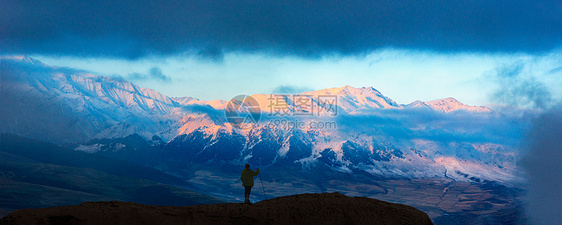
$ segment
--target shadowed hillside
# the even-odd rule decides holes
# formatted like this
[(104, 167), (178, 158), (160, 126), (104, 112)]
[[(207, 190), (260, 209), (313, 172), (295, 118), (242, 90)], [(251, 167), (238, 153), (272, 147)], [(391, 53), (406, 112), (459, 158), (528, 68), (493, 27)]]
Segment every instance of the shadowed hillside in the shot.
[(146, 204), (183, 206), (216, 203), (222, 203), (223, 201), (210, 196), (191, 191), (183, 188), (190, 186), (179, 178), (148, 167), (140, 166), (122, 161), (67, 149), (60, 146), (12, 135), (0, 134), (0, 217), (5, 215), (14, 210), (28, 208), (37, 208), (78, 204), (88, 201), (108, 201), (113, 200), (135, 202)]

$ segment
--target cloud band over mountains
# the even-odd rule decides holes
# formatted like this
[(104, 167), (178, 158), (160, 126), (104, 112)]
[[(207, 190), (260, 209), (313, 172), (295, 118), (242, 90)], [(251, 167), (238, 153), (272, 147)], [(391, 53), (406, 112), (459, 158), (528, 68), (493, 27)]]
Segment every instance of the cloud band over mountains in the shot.
[(562, 4), (555, 0), (537, 1), (533, 0), (501, 1), (474, 0), (426, 1), (411, 0), (391, 1), (343, 1), (337, 0), (291, 1), (237, 1), (217, 0), (205, 1), (193, 0), (183, 1), (177, 0), (155, 1), (142, 0), (128, 1), (48, 1), (4, 0), (0, 12), (0, 48), (3, 54), (41, 54), (106, 57), (133, 59), (151, 55), (168, 55), (184, 53), (207, 56), (214, 60), (220, 59), (222, 52), (236, 51), (251, 52), (271, 52), (275, 54), (314, 57), (328, 54), (357, 55), (384, 47), (423, 49), (446, 52), (468, 51), (487, 52), (543, 52), (559, 47), (562, 39)]

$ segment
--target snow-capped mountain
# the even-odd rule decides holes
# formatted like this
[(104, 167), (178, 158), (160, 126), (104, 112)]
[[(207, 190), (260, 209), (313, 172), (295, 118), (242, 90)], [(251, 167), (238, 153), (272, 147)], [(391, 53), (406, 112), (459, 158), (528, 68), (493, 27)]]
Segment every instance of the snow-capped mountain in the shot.
[[(130, 158), (136, 151), (122, 152), (130, 148), (120, 141), (134, 135), (136, 142), (141, 135), (154, 150), (168, 167), (180, 167), (187, 162), (239, 164), (245, 162), (267, 167), (286, 166), (303, 169), (325, 166), (334, 170), (349, 172), (359, 170), (378, 176), (415, 178), (426, 177), (444, 177), (470, 181), (477, 179), (516, 180), (514, 169), (517, 156), (499, 133), (503, 126), (489, 108), (465, 105), (452, 98), (400, 105), (371, 87), (356, 88), (347, 86), (283, 96), (264, 94), (252, 95), (264, 115), (275, 110), (287, 110), (288, 115), (271, 115), (263, 118), (249, 129), (238, 129), (225, 118), (225, 107), (229, 103), (223, 100), (204, 101), (189, 97), (168, 97), (154, 90), (139, 87), (122, 79), (95, 75), (82, 71), (51, 67), (28, 57), (4, 57), (2, 61), (2, 125), (1, 132), (12, 133), (59, 143), (81, 143), (77, 150), (92, 152), (120, 152)], [(337, 99), (329, 103), (337, 107), (338, 114), (306, 114), (310, 111), (326, 107), (326, 102), (320, 101), (319, 96)], [(466, 114), (449, 114), (458, 111), (471, 112)], [(310, 107), (303, 110), (302, 103)], [(112, 139), (120, 143), (110, 144)]]
[(426, 105), (435, 110), (443, 112), (450, 112), (454, 111), (463, 110), (471, 112), (492, 112), (490, 111), (492, 110), (487, 107), (483, 106), (470, 106), (466, 105), (451, 97), (447, 98), (426, 102), (425, 103)]
[[(183, 114), (174, 113), (184, 102), (178, 103), (171, 98), (151, 89), (141, 88), (123, 79), (95, 75), (82, 71), (51, 67), (35, 59), (24, 57), (1, 57), (2, 65), (2, 132), (14, 133), (58, 143), (79, 143), (95, 137), (123, 137), (134, 133), (138, 133), (149, 138), (165, 129), (181, 118)], [(197, 103), (205, 103), (196, 99), (191, 99)]]
[(440, 99), (427, 102), (423, 102), (418, 100), (411, 103), (403, 106), (405, 108), (410, 108), (408, 109), (417, 108), (421, 108), (430, 109), (446, 113), (457, 111), (473, 112), (477, 113), (481, 113), (492, 112), (492, 110), (485, 106), (472, 106), (466, 105), (451, 97), (448, 98)]
[(338, 107), (343, 110), (349, 113), (365, 109), (379, 109), (400, 108), (401, 106), (372, 87), (355, 88), (347, 85), (339, 88), (332, 88), (309, 92), (305, 92), (301, 94), (317, 96), (326, 95), (338, 95)]

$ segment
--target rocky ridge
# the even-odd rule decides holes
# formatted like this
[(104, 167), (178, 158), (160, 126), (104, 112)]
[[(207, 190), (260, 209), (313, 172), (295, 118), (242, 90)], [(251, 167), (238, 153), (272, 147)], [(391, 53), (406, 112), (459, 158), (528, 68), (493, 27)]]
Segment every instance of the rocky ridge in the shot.
[(276, 198), (259, 202), (251, 205), (239, 203), (213, 204), (182, 207), (145, 205), (134, 203), (113, 201), (105, 202), (89, 202), (78, 205), (37, 209), (25, 209), (16, 211), (8, 215), (1, 220), (1, 224), (104, 224), (108, 225), (115, 224), (242, 224), (379, 224), (399, 224), (403, 225), (410, 224), (422, 225), (433, 224), (427, 214), (410, 206), (391, 203), (363, 197), (350, 197), (337, 193), (324, 193), (320, 194), (303, 194)]

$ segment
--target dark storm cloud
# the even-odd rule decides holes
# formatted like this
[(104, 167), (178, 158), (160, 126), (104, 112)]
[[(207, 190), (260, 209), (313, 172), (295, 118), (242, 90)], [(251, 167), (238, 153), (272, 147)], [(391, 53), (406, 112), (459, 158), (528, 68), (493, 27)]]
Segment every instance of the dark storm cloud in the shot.
[(152, 67), (148, 72), (147, 74), (139, 73), (132, 73), (127, 76), (128, 79), (135, 80), (152, 80), (168, 82), (171, 81), (171, 78), (163, 74), (160, 68), (156, 67)]
[(208, 59), (217, 62), (223, 62), (224, 60), (224, 55), (223, 50), (217, 47), (208, 47), (200, 50), (199, 49), (198, 56), (204, 59)]
[(556, 0), (528, 0), (506, 1), (473, 0), (425, 1), (414, 0), (350, 1), (336, 0), (290, 1), (176, 0), (155, 1), (143, 0), (51, 1), (3, 0), (0, 9), (0, 50), (6, 53), (33, 53), (63, 55), (115, 57), (133, 59), (149, 55), (169, 55), (188, 51), (213, 60), (221, 59), (223, 52), (236, 51), (254, 52), (264, 51), (282, 55), (296, 55), (306, 57), (315, 57), (328, 53), (348, 55), (359, 54), (383, 47), (426, 49), (439, 51), (526, 52), (543, 52), (558, 47), (562, 39), (562, 5)]
[(562, 208), (560, 204), (562, 201), (562, 196), (559, 191), (562, 190), (562, 105), (560, 105), (549, 110), (533, 121), (533, 126), (528, 136), (527, 153), (522, 161), (522, 165), (526, 170), (529, 177), (528, 206), (528, 213), (535, 224), (559, 224), (562, 219)]
[(523, 73), (524, 63), (519, 62), (511, 65), (506, 65), (496, 70), (496, 78), (500, 86), (492, 95), (493, 99), (503, 104), (520, 107), (525, 107), (545, 109), (551, 106), (553, 100), (551, 92), (545, 83), (531, 76), (527, 76)]

